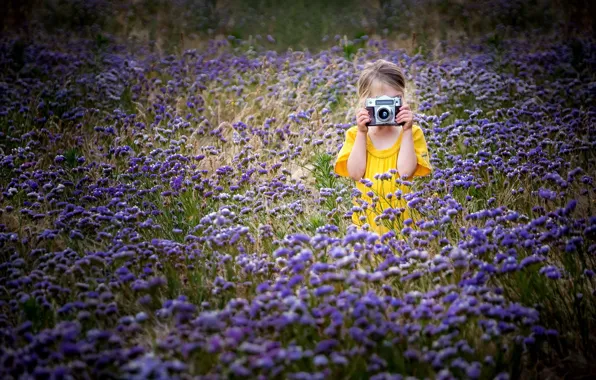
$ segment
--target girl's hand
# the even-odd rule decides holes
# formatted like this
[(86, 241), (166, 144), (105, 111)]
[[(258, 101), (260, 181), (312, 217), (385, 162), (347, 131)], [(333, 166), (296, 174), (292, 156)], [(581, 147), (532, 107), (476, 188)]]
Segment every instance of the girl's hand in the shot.
[(408, 105), (406, 104), (405, 104), (400, 107), (400, 110), (396, 116), (395, 122), (397, 123), (406, 122), (403, 126), (403, 130), (406, 130), (412, 128), (413, 122), (413, 114)]
[(361, 108), (358, 112), (356, 116), (357, 120), (357, 123), (358, 131), (366, 133), (368, 132), (368, 127), (365, 123), (370, 122), (370, 118), (368, 112), (366, 108)]

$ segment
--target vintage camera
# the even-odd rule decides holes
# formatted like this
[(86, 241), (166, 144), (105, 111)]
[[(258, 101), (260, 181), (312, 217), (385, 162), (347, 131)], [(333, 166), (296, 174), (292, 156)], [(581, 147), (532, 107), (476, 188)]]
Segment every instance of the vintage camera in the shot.
[(368, 112), (371, 121), (365, 125), (369, 126), (390, 125), (404, 125), (406, 122), (396, 123), (395, 118), (402, 104), (402, 100), (400, 96), (395, 97), (383, 96), (373, 98), (367, 98), (366, 101), (365, 106)]

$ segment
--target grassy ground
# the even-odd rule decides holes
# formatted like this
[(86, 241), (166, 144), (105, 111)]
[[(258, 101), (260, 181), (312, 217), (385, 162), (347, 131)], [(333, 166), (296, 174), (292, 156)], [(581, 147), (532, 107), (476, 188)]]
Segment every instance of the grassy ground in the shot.
[[(74, 370), (87, 358), (96, 376), (117, 373), (121, 360), (135, 347), (164, 361), (183, 362), (191, 374), (219, 373), (221, 363), (233, 353), (238, 363), (257, 362), (249, 348), (215, 344), (248, 316), (256, 325), (246, 343), (280, 342), (288, 351), (294, 343), (314, 352), (321, 340), (333, 338), (333, 317), (342, 316), (341, 347), (345, 352), (366, 345), (357, 337), (364, 305), (369, 326), (391, 326), (394, 330), (372, 332), (375, 343), (367, 358), (386, 363), (386, 370), (420, 376), (440, 376), (439, 368), (425, 362), (406, 359), (407, 348), (446, 354), (453, 345), (465, 363), (448, 360), (455, 377), (471, 377), (474, 362), (483, 362), (482, 377), (540, 378), (552, 375), (578, 377), (591, 372), (594, 349), (594, 280), (584, 271), (596, 268), (590, 250), (594, 237), (587, 225), (593, 215), (594, 190), (578, 177), (551, 199), (536, 196), (539, 189), (553, 184), (528, 172), (506, 171), (497, 164), (514, 156), (521, 140), (542, 148), (552, 171), (563, 176), (577, 166), (593, 174), (594, 151), (570, 152), (560, 148), (568, 136), (542, 126), (574, 120), (577, 127), (562, 130), (589, 143), (593, 132), (583, 83), (570, 84), (558, 110), (528, 115), (516, 109), (526, 96), (490, 76), (495, 96), (486, 99), (448, 87), (458, 79), (466, 84), (481, 81), (457, 58), (474, 56), (473, 35), (491, 29), (487, 42), (495, 61), (485, 66), (491, 75), (520, 76), (524, 68), (509, 49), (511, 27), (496, 29), (460, 14), (464, 3), (428, 2), (429, 9), (416, 9), (406, 30), (393, 15), (378, 18), (378, 25), (394, 25), (386, 30), (363, 23), (359, 6), (347, 7), (346, 18), (324, 17), (346, 3), (332, 2), (324, 10), (294, 2), (252, 13), (240, 6), (215, 4), (213, 13), (232, 10), (228, 19), (193, 18), (192, 7), (173, 8), (163, 2), (132, 2), (133, 12), (103, 19), (98, 9), (117, 3), (86, 2), (86, 12), (58, 8), (49, 25), (83, 26), (92, 39), (71, 44), (37, 36), (7, 46), (4, 72), (41, 80), (42, 88), (31, 92), (11, 86), (31, 112), (14, 109), (0, 119), (2, 135), (2, 310), (2, 347), (15, 347), (2, 365), (47, 343), (43, 329), (58, 337), (50, 348), (65, 355), (54, 360)], [(450, 220), (441, 224), (425, 226), (403, 240), (387, 238), (384, 242), (394, 261), (365, 239), (345, 242), (352, 183), (330, 173), (343, 128), (351, 123), (349, 87), (334, 73), (357, 74), (353, 64), (387, 55), (400, 57), (399, 46), (433, 63), (434, 55), (447, 65), (444, 84), (435, 68), (404, 61), (412, 78), (412, 101), (418, 104), (436, 166), (443, 177), (419, 179), (412, 188), (422, 197), (422, 221)], [(566, 74), (590, 81), (591, 52), (577, 39), (545, 50), (571, 46), (571, 66), (555, 64), (552, 72), (534, 71), (528, 81), (536, 85), (556, 83)], [(313, 262), (340, 265), (330, 252), (337, 247), (359, 256), (354, 270), (336, 269), (347, 281), (324, 280), (334, 288), (328, 296), (315, 297), (319, 276)], [(326, 376), (364, 378), (377, 371), (357, 355), (345, 366), (334, 362)], [(310, 60), (307, 52), (289, 51), (280, 64), (266, 59), (266, 50), (290, 48), (327, 49), (331, 59)], [(30, 46), (54, 53), (51, 68), (69, 67), (67, 76), (32, 62)], [(520, 5), (527, 13), (515, 23), (529, 29), (554, 15)], [(304, 259), (304, 278), (296, 287), (284, 288), (298, 258), (312, 250), (314, 259)], [(319, 365), (306, 357), (283, 365), (284, 372), (319, 371)], [(321, 314), (314, 326), (306, 318), (281, 328), (271, 321), (295, 314)], [(413, 305), (416, 314), (397, 304), (376, 311), (374, 299), (385, 296)], [(538, 247), (545, 262), (509, 272), (506, 266), (536, 255)], [(136, 71), (114, 59), (119, 41), (131, 52), (127, 65), (137, 62), (143, 70)], [(462, 245), (477, 255), (460, 263), (444, 251)], [(230, 43), (204, 52), (187, 49), (209, 46), (209, 29)], [(559, 281), (548, 278), (541, 270), (551, 264), (567, 272)], [(365, 38), (386, 35), (389, 49), (368, 45)], [(382, 282), (365, 279), (364, 271), (388, 273)], [(536, 309), (541, 324), (559, 334), (537, 334)], [(443, 318), (454, 325), (433, 335), (425, 330), (442, 325)], [(93, 341), (96, 328), (110, 332), (111, 339)], [(70, 338), (84, 345), (78, 354), (67, 350)], [(438, 94), (448, 94), (447, 102), (424, 106)], [(78, 58), (74, 45), (84, 51), (84, 64), (67, 66)], [(541, 60), (542, 45), (522, 53)], [(428, 305), (441, 309), (435, 318), (425, 318)], [(127, 72), (126, 87), (110, 77)], [(251, 59), (261, 59), (254, 70), (242, 66)], [(453, 23), (437, 23), (437, 14), (446, 14)], [(482, 166), (483, 150), (496, 160)], [(536, 171), (549, 166), (538, 156)], [(141, 54), (141, 48), (160, 53), (153, 57)], [(32, 178), (44, 187), (33, 192)], [(498, 271), (482, 284), (481, 275)], [(447, 269), (433, 272), (443, 259)], [(573, 198), (578, 202), (574, 209), (565, 209)], [(201, 25), (192, 36), (192, 20)], [(76, 117), (79, 105), (89, 110)], [(429, 259), (412, 249), (429, 252)], [(211, 80), (199, 75), (213, 71)], [(267, 280), (276, 291), (262, 287)], [(307, 243), (298, 234), (314, 237)], [(123, 280), (131, 271), (136, 280)], [(521, 245), (534, 240), (539, 247)], [(37, 118), (47, 117), (40, 129)], [(526, 156), (519, 167), (534, 159)], [(241, 181), (250, 170), (252, 178)]]

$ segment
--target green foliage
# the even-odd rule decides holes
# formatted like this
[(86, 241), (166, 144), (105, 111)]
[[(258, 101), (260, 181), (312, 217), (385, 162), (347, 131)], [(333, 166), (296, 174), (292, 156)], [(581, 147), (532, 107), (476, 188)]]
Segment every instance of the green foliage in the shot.
[(314, 234), (316, 233), (316, 229), (323, 226), (327, 223), (327, 220), (322, 215), (318, 214), (314, 214), (309, 217), (308, 222), (306, 226), (306, 229), (310, 232), (308, 233)]
[(502, 35), (497, 32), (492, 34), (487, 38), (487, 44), (493, 47), (497, 50), (501, 50), (502, 49), (503, 39)]
[(173, 299), (177, 297), (181, 293), (182, 285), (180, 278), (180, 273), (176, 269), (172, 263), (168, 262), (164, 264), (164, 272), (166, 279), (167, 284), (166, 291), (166, 295), (168, 299)]
[(81, 155), (81, 150), (76, 147), (74, 147), (69, 149), (64, 152), (64, 156), (66, 160), (67, 165), (72, 168), (78, 166), (78, 162), (77, 161), (78, 159)]
[(357, 47), (353, 44), (350, 43), (343, 46), (344, 56), (347, 60), (352, 60), (353, 57), (357, 51)]
[(29, 299), (22, 304), (25, 320), (31, 321), (33, 324), (33, 331), (38, 332), (44, 328), (52, 326), (54, 323), (54, 315), (52, 309), (49, 310), (39, 304), (34, 297), (30, 297)]
[(12, 44), (11, 55), (13, 63), (13, 69), (18, 72), (25, 64), (25, 53), (26, 43), (22, 39), (18, 39)]
[(137, 112), (137, 110), (135, 105), (132, 99), (132, 92), (130, 86), (131, 85), (127, 85), (124, 89), (121, 95), (120, 94), (120, 99), (123, 110), (127, 112), (129, 114), (133, 114)]
[(106, 36), (101, 33), (98, 33), (96, 36), (95, 40), (97, 49), (101, 51), (109, 42), (109, 40)]
[(332, 156), (325, 152), (317, 151), (314, 156), (312, 174), (314, 175), (316, 186), (319, 189), (324, 187), (327, 188), (336, 188), (338, 183), (337, 179), (333, 174), (333, 163), (336, 158)]

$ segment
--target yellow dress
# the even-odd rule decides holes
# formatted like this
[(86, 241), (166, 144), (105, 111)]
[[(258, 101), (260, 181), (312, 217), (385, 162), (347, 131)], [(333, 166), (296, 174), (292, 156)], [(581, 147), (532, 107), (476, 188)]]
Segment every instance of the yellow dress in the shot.
[[(352, 222), (361, 228), (365, 223), (369, 223), (369, 231), (374, 231), (381, 235), (391, 230), (395, 231), (398, 236), (404, 226), (403, 221), (412, 217), (413, 212), (408, 207), (403, 195), (410, 192), (410, 186), (398, 184), (394, 181), (400, 177), (397, 171), (397, 160), (402, 137), (401, 132), (396, 142), (390, 147), (386, 149), (377, 149), (367, 134), (367, 160), (364, 178), (369, 180), (369, 187), (357, 180), (356, 185), (361, 194), (352, 198), (352, 202), (355, 207), (352, 216)], [(425, 176), (432, 172), (428, 150), (422, 129), (415, 123), (412, 127), (413, 141), (418, 164), (413, 174), (414, 177)], [(357, 132), (357, 125), (346, 130), (344, 143), (335, 161), (334, 170), (338, 175), (348, 177), (347, 161), (354, 144)], [(375, 180), (375, 174), (380, 174), (388, 173), (384, 176)], [(382, 215), (385, 209), (385, 215), (376, 223), (375, 218)], [(410, 224), (411, 229), (416, 229), (415, 224)], [(378, 196), (378, 200), (373, 202), (374, 196)]]

